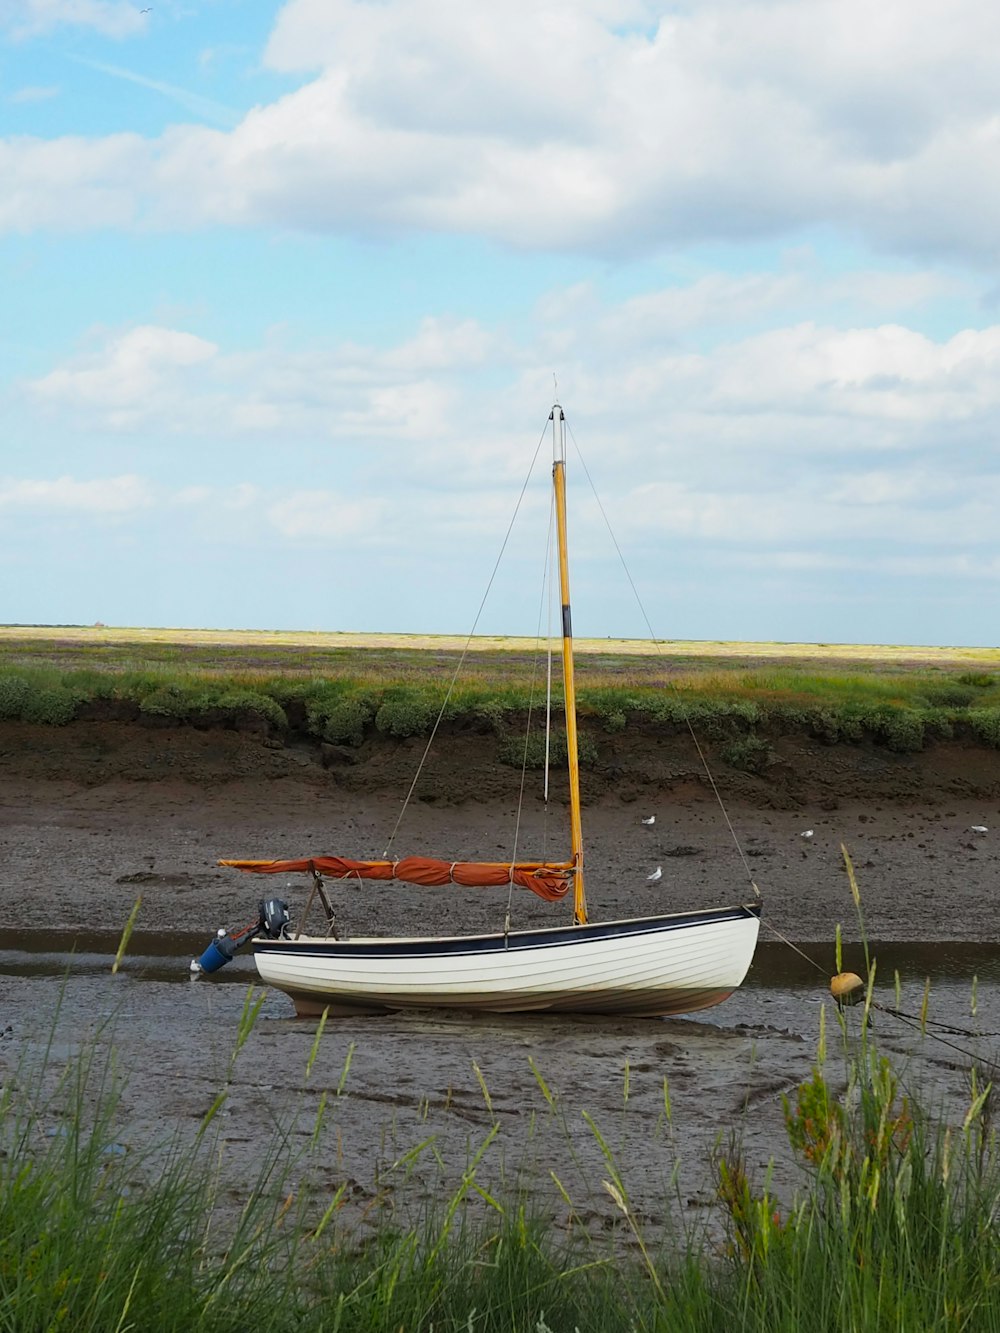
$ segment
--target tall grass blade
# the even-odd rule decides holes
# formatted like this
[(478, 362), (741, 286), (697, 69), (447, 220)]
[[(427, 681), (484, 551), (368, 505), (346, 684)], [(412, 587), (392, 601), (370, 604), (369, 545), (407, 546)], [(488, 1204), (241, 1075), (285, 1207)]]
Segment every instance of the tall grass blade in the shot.
[(138, 895), (123, 928), (118, 947), (112, 967), (112, 974), (117, 974), (135, 926), (142, 902), (142, 895)]

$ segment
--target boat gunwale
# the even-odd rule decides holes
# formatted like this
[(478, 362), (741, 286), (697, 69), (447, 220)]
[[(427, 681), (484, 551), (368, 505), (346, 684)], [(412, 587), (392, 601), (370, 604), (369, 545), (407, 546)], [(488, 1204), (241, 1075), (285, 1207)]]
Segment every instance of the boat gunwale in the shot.
[(354, 956), (407, 956), (441, 954), (510, 952), (591, 943), (750, 919), (760, 920), (762, 905), (759, 901), (720, 908), (710, 908), (645, 917), (537, 928), (526, 930), (452, 936), (382, 937), (362, 937), (355, 939), (339, 939), (333, 936), (305, 936), (275, 939), (255, 938), (253, 942), (254, 953), (297, 953), (332, 957), (341, 952)]

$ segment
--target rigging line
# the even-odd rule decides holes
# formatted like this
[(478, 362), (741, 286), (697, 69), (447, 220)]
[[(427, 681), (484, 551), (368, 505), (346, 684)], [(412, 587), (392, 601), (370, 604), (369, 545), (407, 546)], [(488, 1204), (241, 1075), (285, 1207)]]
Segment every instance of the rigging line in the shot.
[[(1000, 1032), (980, 1032), (944, 1023), (930, 1018), (921, 1019), (897, 1008), (884, 1005), (878, 1001), (872, 1000), (871, 1008), (892, 1017), (909, 1026), (919, 1028), (923, 1034), (973, 1059), (977, 1058), (974, 1054), (953, 1043), (946, 1040), (941, 1033), (970, 1038), (974, 1040), (1000, 1037)], [(780, 932), (769, 920), (764, 919), (761, 924), (768, 929), (780, 940), (825, 975), (827, 970), (814, 959)]]
[[(928, 1017), (923, 1019), (894, 1007), (887, 1006), (873, 999), (871, 1007), (879, 1012), (884, 1013), (907, 1024), (918, 1026), (930, 1037), (939, 1040), (945, 1040), (938, 1034), (943, 1032), (953, 1035), (977, 1039), (1000, 1037), (1000, 1032), (979, 1032), (949, 1024)], [(779, 931), (766, 917), (761, 924), (779, 940), (785, 944), (825, 975), (827, 969)], [(962, 1050), (955, 1045), (954, 1049)]]
[[(974, 1062), (980, 1059), (976, 1052), (971, 1051), (952, 1042), (936, 1033), (921, 1028), (920, 1020), (904, 1014), (900, 1011), (874, 1004), (871, 1006), (878, 1011), (894, 1017), (905, 1025), (921, 1031), (923, 1035), (955, 1051)], [(975, 1038), (980, 1034), (968, 1033)]]
[[(536, 628), (535, 650), (532, 660), (532, 669), (529, 684), (529, 702), (525, 730), (521, 772), (515, 823), (514, 839), (511, 861), (516, 863), (526, 782), (528, 755), (539, 655), (538, 647), (541, 639), (541, 628), (549, 580), (547, 576), (551, 553), (554, 503), (550, 501), (550, 512), (541, 591)], [(509, 883), (506, 923), (509, 930), (513, 892), (513, 876)]]
[(767, 918), (763, 918), (761, 923), (765, 928), (769, 929), (776, 938), (797, 953), (825, 976), (827, 975), (827, 969), (779, 931)]
[(980, 1032), (941, 1022), (929, 1017), (922, 1019), (897, 1008), (882, 1005), (877, 1003), (873, 1005), (881, 1011), (905, 1021), (919, 1023), (925, 1028), (934, 1028), (952, 1035), (965, 1036), (975, 1039), (1000, 1037), (1000, 1032)]
[[(590, 474), (569, 422), (565, 423), (576, 452), (612, 541), (648, 631), (651, 642), (658, 655), (663, 656), (661, 643), (655, 635), (615, 534)], [(744, 869), (748, 881), (756, 896), (760, 898), (760, 891), (755, 881), (748, 861), (704, 753), (685, 710), (685, 723), (710, 787), (716, 799)], [(676, 686), (667, 678), (667, 686), (676, 692)]]
[(433, 726), (413, 779), (407, 792), (383, 853), (383, 858), (388, 860), (388, 855), (407, 809), (463, 666), (508, 543), (543, 443), (548, 431), (548, 419), (546, 419), (501, 546), (497, 556), (485, 591), (451, 679), (443, 702)]

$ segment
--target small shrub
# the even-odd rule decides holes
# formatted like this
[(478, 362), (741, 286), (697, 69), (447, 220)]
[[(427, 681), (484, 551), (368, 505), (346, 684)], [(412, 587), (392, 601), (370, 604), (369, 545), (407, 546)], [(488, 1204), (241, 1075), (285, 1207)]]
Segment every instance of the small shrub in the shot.
[(952, 708), (968, 708), (975, 700), (978, 693), (977, 688), (968, 683), (951, 682), (928, 688), (925, 693), (928, 703), (935, 707)]
[(287, 719), (283, 710), (276, 700), (260, 692), (244, 689), (223, 690), (212, 698), (215, 707), (219, 708), (230, 714), (251, 714), (264, 719), (276, 729), (282, 731), (287, 728)]
[[(500, 739), (497, 754), (499, 762), (516, 769), (543, 770), (546, 762), (546, 739), (543, 732), (530, 732), (527, 737), (523, 734), (509, 734)], [(566, 764), (568, 752), (566, 733), (562, 729), (549, 734), (549, 768)], [(583, 767), (592, 766), (598, 759), (597, 745), (588, 735), (578, 734), (577, 746), (579, 762)]]
[(364, 738), (365, 729), (375, 716), (375, 708), (371, 701), (358, 695), (349, 695), (312, 705), (307, 712), (309, 731), (332, 743), (360, 745)]
[(72, 691), (59, 687), (48, 687), (31, 691), (21, 708), (21, 717), (23, 721), (47, 725), (64, 725), (72, 721), (76, 711), (77, 699)]
[(983, 708), (970, 710), (967, 720), (969, 726), (975, 737), (985, 745), (1000, 749), (1000, 708)]
[(867, 724), (868, 710), (862, 706), (849, 704), (835, 710), (834, 716), (838, 733), (838, 739), (850, 743), (859, 743), (864, 739), (868, 729)]
[(967, 672), (959, 675), (957, 679), (959, 683), (979, 689), (983, 689), (990, 688), (995, 682), (995, 678), (990, 673), (982, 672)]
[(756, 702), (748, 700), (701, 699), (693, 701), (685, 706), (685, 715), (692, 728), (699, 734), (714, 739), (724, 738), (745, 729), (752, 729), (763, 720), (763, 711)]
[(834, 744), (841, 739), (841, 727), (836, 716), (830, 711), (826, 709), (817, 709), (808, 715), (807, 727), (812, 736), (828, 744)]
[(0, 719), (19, 719), (22, 715), (22, 711), (32, 692), (27, 680), (19, 676), (11, 674), (2, 674), (0, 678)]
[(881, 725), (881, 731), (888, 748), (898, 753), (913, 753), (921, 751), (924, 747), (925, 733), (924, 722), (920, 715), (910, 710), (895, 710), (884, 715), (884, 721)]
[(932, 708), (924, 711), (923, 716), (925, 735), (931, 739), (952, 739), (954, 735), (954, 729), (951, 710), (940, 708)]
[(385, 698), (375, 715), (375, 725), (380, 733), (400, 738), (429, 734), (440, 708), (426, 696), (408, 691), (400, 691)]
[(595, 717), (600, 721), (604, 730), (609, 733), (618, 733), (626, 728), (629, 714), (643, 713), (645, 709), (639, 698), (616, 689), (591, 689), (581, 693), (578, 697), (578, 709), (580, 713)]
[(192, 692), (176, 684), (159, 687), (140, 699), (140, 712), (150, 715), (183, 718), (189, 716), (196, 701)]
[(491, 699), (477, 705), (474, 711), (476, 716), (488, 721), (494, 731), (500, 733), (511, 711), (511, 704), (499, 699)]
[(771, 748), (766, 741), (755, 735), (737, 738), (727, 743), (720, 751), (721, 758), (731, 767), (740, 771), (758, 775), (764, 772), (773, 757)]

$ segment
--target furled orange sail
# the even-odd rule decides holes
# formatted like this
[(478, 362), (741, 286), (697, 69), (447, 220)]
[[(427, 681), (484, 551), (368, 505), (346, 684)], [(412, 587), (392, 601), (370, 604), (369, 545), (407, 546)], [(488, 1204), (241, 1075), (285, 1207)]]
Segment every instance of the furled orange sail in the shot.
[(545, 900), (556, 901), (565, 896), (573, 876), (573, 863), (522, 863), (450, 862), (422, 857), (409, 857), (396, 861), (360, 861), (328, 856), (291, 860), (221, 860), (218, 864), (256, 873), (313, 873), (328, 879), (356, 879), (396, 880), (424, 886), (434, 886), (452, 883), (467, 886), (500, 886), (513, 883), (530, 890)]

